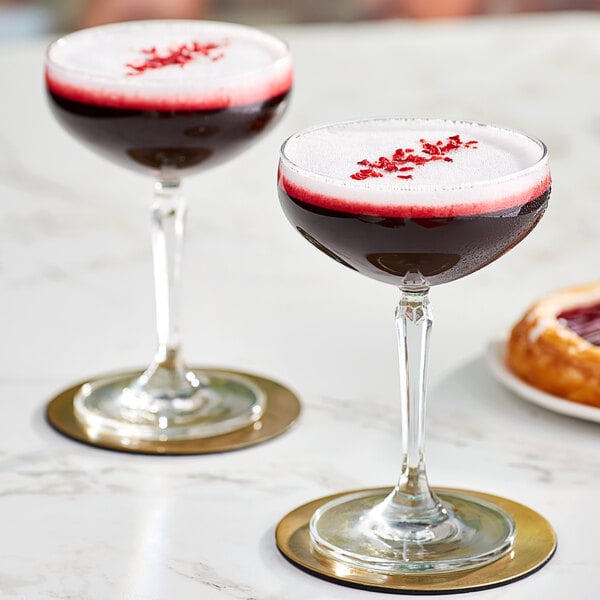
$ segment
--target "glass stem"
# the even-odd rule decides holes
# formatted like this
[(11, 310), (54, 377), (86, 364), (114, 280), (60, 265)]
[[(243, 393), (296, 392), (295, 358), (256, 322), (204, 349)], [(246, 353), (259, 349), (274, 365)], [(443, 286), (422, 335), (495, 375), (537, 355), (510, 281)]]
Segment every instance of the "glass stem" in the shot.
[(423, 540), (424, 532), (417, 529), (443, 521), (448, 517), (448, 513), (430, 487), (427, 479), (424, 457), (424, 442), (426, 403), (426, 380), (430, 333), (433, 320), (428, 297), (428, 288), (408, 289), (401, 289), (400, 301), (396, 311), (396, 325), (399, 355), (401, 394), (402, 446), (402, 470), (397, 484), (378, 511), (379, 517), (384, 519), (389, 526), (404, 529), (403, 537)]
[(181, 270), (183, 253), (184, 231), (187, 203), (180, 191), (178, 179), (159, 179), (155, 184), (154, 198), (151, 208), (152, 238), (155, 288), (156, 314), (156, 323), (158, 346), (153, 362), (132, 387), (135, 392), (164, 400), (187, 399), (197, 391), (199, 383), (194, 374), (186, 368), (181, 352), (181, 339), (179, 321), (180, 306)]
[(183, 253), (184, 230), (187, 207), (186, 201), (179, 191), (179, 182), (156, 181), (154, 199), (151, 209), (152, 237), (154, 268), (156, 313), (156, 323), (158, 346), (155, 361), (167, 368), (175, 368), (180, 361), (180, 353), (181, 341), (179, 321), (180, 306), (181, 268)]

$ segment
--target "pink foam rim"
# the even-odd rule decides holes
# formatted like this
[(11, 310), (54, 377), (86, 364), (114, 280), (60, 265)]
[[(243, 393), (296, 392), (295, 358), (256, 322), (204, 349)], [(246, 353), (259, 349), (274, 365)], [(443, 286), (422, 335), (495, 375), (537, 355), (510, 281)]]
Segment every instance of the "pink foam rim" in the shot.
[(47, 89), (52, 93), (72, 101), (104, 107), (119, 109), (168, 111), (177, 110), (185, 111), (194, 110), (215, 110), (247, 105), (272, 99), (289, 92), (293, 82), (293, 71), (291, 65), (289, 69), (278, 77), (268, 82), (268, 84), (229, 93), (225, 90), (220, 93), (216, 92), (206, 96), (201, 96), (190, 94), (174, 97), (163, 97), (150, 95), (146, 97), (117, 93), (96, 89), (87, 89), (61, 81), (57, 78), (51, 76), (47, 69), (45, 76)]
[[(289, 92), (293, 82), (293, 66), (288, 46), (281, 39), (257, 29), (238, 24), (213, 21), (175, 20), (167, 19), (116, 23), (73, 32), (58, 39), (49, 46), (46, 53), (45, 80), (47, 89), (52, 93), (69, 100), (102, 107), (121, 109), (165, 111), (215, 110), (264, 102)], [(154, 40), (170, 38), (191, 39), (198, 35), (229, 41), (237, 39), (269, 50), (270, 58), (265, 62), (251, 64), (229, 73), (186, 73), (187, 66), (168, 65), (168, 69), (181, 69), (174, 79), (138, 76), (124, 77), (125, 74), (104, 73), (93, 67), (89, 72), (76, 61), (65, 61), (62, 47), (70, 47), (77, 51), (82, 41), (89, 40), (105, 43), (107, 38), (123, 43), (136, 39), (141, 45), (146, 38)]]
[(546, 193), (551, 187), (551, 177), (549, 173), (534, 185), (528, 188), (521, 193), (493, 200), (487, 200), (480, 202), (459, 203), (440, 206), (427, 206), (412, 204), (398, 204), (388, 205), (351, 201), (346, 199), (327, 196), (304, 188), (294, 183), (284, 176), (280, 169), (278, 175), (278, 184), (285, 193), (292, 198), (318, 207), (352, 214), (401, 218), (445, 218), (463, 216), (473, 216), (492, 213), (525, 205)]

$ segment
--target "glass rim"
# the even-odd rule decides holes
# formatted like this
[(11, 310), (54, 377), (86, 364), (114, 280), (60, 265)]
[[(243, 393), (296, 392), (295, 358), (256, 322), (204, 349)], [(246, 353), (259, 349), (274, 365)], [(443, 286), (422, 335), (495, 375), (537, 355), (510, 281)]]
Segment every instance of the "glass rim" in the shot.
[[(385, 116), (383, 117), (371, 117), (327, 123), (309, 127), (296, 132), (285, 139), (280, 148), (280, 160), (299, 174), (313, 180), (342, 188), (358, 190), (377, 190), (402, 193), (435, 192), (448, 192), (464, 190), (482, 187), (491, 187), (524, 177), (547, 165), (548, 149), (545, 143), (538, 138), (514, 129), (483, 122), (465, 120), (433, 117), (403, 117)], [(541, 154), (535, 162), (526, 168), (498, 177), (446, 184), (430, 183), (409, 183), (404, 180), (392, 186), (376, 182), (370, 182), (368, 189), (361, 185), (361, 181), (337, 178), (317, 173), (298, 164), (288, 157), (286, 153), (286, 147), (290, 141), (302, 135), (337, 126), (345, 126), (387, 121), (404, 122), (421, 122), (485, 127), (495, 129), (525, 138), (536, 144), (540, 150)]]
[[(267, 65), (250, 69), (235, 75), (205, 77), (201, 78), (193, 78), (183, 81), (177, 81), (178, 85), (190, 88), (202, 81), (219, 81), (226, 83), (244, 79), (270, 70), (274, 70), (280, 65), (291, 61), (291, 54), (289, 44), (280, 37), (262, 29), (242, 24), (223, 21), (200, 19), (147, 19), (112, 23), (79, 29), (62, 35), (48, 44), (44, 54), (44, 67), (47, 72), (48, 66), (65, 73), (78, 75), (90, 81), (101, 83), (108, 83), (123, 82), (122, 77), (114, 77), (103, 75), (95, 75), (84, 69), (67, 65), (53, 59), (51, 53), (54, 48), (65, 42), (70, 38), (82, 35), (90, 31), (117, 29), (150, 24), (186, 25), (195, 24), (201, 24), (221, 26), (235, 30), (258, 34), (260, 38), (276, 42), (281, 46), (282, 53)], [(157, 89), (173, 86), (173, 80), (166, 79), (164, 80), (155, 80), (144, 83), (144, 88)]]

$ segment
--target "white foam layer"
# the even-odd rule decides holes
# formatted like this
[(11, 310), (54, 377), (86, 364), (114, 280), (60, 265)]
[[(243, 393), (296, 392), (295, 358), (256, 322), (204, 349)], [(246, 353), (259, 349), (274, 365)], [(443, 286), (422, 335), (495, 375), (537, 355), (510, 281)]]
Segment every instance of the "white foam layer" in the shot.
[[(291, 137), (282, 149), (281, 175), (289, 190), (299, 192), (304, 200), (328, 207), (350, 210), (371, 205), (376, 207), (453, 208), (452, 214), (467, 214), (492, 210), (521, 204), (540, 195), (549, 186), (549, 174), (543, 145), (527, 136), (501, 128), (473, 123), (420, 119), (379, 119), (337, 124), (306, 130)], [(464, 143), (476, 139), (477, 145), (459, 148), (446, 153), (452, 162), (441, 160), (419, 165), (409, 162), (404, 165), (414, 169), (400, 172), (387, 172), (382, 169), (375, 169), (381, 177), (354, 180), (351, 175), (369, 167), (357, 163), (364, 159), (375, 163), (381, 156), (391, 159), (398, 148), (412, 149), (414, 154), (428, 157), (422, 152), (421, 138), (435, 144), (440, 139), (443, 143), (457, 134)], [(411, 175), (411, 179), (400, 179), (397, 175)]]
[[(283, 41), (255, 29), (233, 24), (205, 21), (147, 21), (115, 24), (78, 31), (59, 40), (49, 47), (46, 73), (50, 88), (59, 94), (99, 104), (114, 104), (118, 106), (154, 100), (176, 102), (186, 105), (190, 103), (224, 105), (241, 104), (271, 97), (288, 90), (291, 84), (292, 71), (290, 55)], [(132, 69), (127, 67), (128, 63), (139, 64), (147, 57), (142, 51), (154, 47), (162, 56), (170, 49), (195, 42), (220, 45), (209, 57), (198, 54), (183, 66), (170, 65), (131, 76)], [(223, 55), (218, 60), (211, 60), (215, 55)]]

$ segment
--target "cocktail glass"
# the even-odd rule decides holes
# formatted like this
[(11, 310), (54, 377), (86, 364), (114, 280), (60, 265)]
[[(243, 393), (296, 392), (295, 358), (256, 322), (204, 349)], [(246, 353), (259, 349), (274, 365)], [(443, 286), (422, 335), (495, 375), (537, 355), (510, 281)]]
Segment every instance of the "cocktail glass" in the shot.
[(289, 138), (281, 148), (278, 187), (281, 205), (290, 223), (312, 244), (338, 262), (369, 277), (397, 286), (401, 292), (396, 314), (401, 386), (402, 466), (398, 484), (389, 492), (362, 492), (342, 496), (320, 507), (310, 521), (310, 535), (314, 549), (332, 559), (383, 573), (450, 572), (485, 565), (508, 553), (513, 544), (516, 529), (512, 518), (498, 506), (468, 494), (432, 491), (427, 479), (424, 457), (426, 374), (432, 316), (428, 296), (430, 287), (466, 276), (503, 255), (527, 235), (542, 217), (550, 194), (550, 177), (545, 146), (539, 141), (513, 131), (475, 123), (420, 119), (378, 119), (336, 124), (305, 130)]
[(264, 393), (245, 377), (189, 369), (183, 361), (179, 328), (179, 287), (186, 203), (179, 186), (182, 176), (219, 165), (253, 144), (284, 113), (292, 82), (292, 62), (287, 46), (277, 38), (248, 27), (226, 23), (195, 21), (151, 21), (116, 24), (79, 31), (55, 41), (47, 50), (45, 74), (49, 103), (56, 118), (69, 133), (103, 156), (123, 166), (154, 176), (154, 198), (151, 209), (158, 349), (150, 366), (142, 374), (97, 379), (82, 386), (74, 400), (75, 413), (93, 438), (160, 440), (200, 438), (226, 433), (251, 424), (262, 416), (266, 401)]

